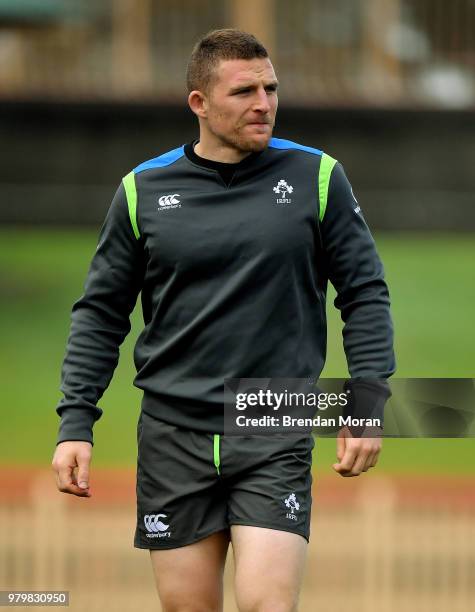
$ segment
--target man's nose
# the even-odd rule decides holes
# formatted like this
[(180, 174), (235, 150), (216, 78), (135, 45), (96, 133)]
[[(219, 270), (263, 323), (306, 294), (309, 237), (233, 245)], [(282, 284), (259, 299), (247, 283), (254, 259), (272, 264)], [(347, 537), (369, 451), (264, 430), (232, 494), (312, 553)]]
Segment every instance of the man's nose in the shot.
[(259, 89), (256, 95), (256, 99), (253, 106), (254, 110), (264, 113), (270, 112), (270, 105), (268, 95), (265, 89)]

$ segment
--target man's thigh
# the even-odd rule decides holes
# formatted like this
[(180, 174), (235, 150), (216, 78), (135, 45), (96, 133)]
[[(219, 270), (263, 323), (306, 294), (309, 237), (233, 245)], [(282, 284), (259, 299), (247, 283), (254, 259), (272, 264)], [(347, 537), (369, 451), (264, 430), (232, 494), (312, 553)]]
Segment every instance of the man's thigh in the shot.
[(235, 566), (235, 587), (236, 599), (240, 612), (256, 611), (261, 612), (292, 612), (296, 610), (303, 577), (308, 543), (306, 539), (300, 535), (284, 531), (251, 526), (233, 525), (231, 529), (231, 536)]
[(152, 564), (159, 597), (163, 608), (163, 612), (171, 612), (185, 610), (196, 612), (220, 612), (223, 608), (223, 573), (229, 541), (229, 530), (223, 530), (192, 544), (174, 549), (150, 550)]

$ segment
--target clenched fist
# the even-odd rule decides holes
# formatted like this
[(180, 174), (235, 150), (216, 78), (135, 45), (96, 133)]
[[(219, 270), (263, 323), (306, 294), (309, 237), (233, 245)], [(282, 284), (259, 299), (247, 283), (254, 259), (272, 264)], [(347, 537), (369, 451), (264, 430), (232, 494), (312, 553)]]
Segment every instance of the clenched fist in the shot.
[(83, 497), (91, 497), (89, 486), (89, 470), (92, 454), (92, 446), (89, 442), (81, 441), (66, 441), (57, 445), (52, 462), (52, 468), (56, 476), (57, 487), (61, 492)]

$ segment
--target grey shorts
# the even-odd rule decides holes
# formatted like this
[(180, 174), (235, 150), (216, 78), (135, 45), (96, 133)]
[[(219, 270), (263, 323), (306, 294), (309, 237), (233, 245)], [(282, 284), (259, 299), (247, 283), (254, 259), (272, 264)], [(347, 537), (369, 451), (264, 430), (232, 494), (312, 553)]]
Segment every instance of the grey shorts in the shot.
[(138, 423), (137, 522), (134, 543), (135, 548), (164, 549), (185, 546), (234, 525), (251, 525), (296, 533), (308, 540), (310, 533), (313, 436), (307, 435), (297, 437), (290, 435), (230, 436), (216, 435), (182, 429), (158, 420), (142, 412)]

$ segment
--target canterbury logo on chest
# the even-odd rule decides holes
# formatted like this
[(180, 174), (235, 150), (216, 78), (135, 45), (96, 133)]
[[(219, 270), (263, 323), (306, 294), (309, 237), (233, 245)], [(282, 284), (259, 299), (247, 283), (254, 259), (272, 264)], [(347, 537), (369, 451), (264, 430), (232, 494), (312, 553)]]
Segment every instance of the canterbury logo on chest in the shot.
[(174, 193), (176, 194), (171, 194), (158, 197), (158, 202), (159, 206), (158, 210), (165, 210), (175, 208), (181, 208), (180, 200), (177, 198), (181, 197), (180, 194)]

